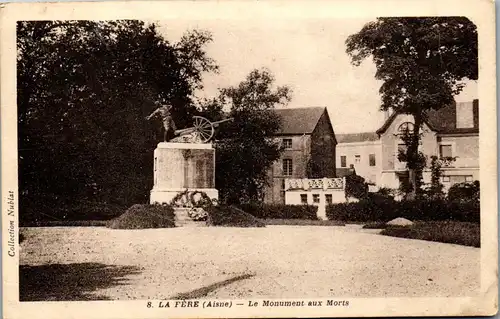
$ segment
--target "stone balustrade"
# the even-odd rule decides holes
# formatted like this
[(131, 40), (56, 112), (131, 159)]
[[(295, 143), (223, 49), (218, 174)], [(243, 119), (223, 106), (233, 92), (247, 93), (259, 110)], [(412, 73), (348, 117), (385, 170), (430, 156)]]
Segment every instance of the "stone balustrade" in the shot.
[(345, 178), (331, 178), (313, 179), (309, 179), (305, 178), (303, 179), (292, 178), (288, 179), (285, 179), (285, 191), (290, 190), (299, 190), (320, 189), (324, 190), (333, 189), (344, 189), (345, 185)]

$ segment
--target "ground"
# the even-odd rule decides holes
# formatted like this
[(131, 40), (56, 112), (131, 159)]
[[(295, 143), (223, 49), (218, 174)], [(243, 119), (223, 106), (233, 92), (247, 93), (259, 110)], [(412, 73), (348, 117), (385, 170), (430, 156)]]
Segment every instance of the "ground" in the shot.
[(203, 227), (137, 230), (115, 230), (102, 227), (69, 227), (27, 228), (21, 229), (26, 238), (21, 245), (20, 264), (21, 300), (162, 299), (189, 298), (267, 298), (362, 297), (469, 296), (479, 289), (480, 271), (480, 249), (470, 247), (377, 235), (374, 230), (362, 230), (357, 227), (321, 226), (268, 226), (264, 228)]

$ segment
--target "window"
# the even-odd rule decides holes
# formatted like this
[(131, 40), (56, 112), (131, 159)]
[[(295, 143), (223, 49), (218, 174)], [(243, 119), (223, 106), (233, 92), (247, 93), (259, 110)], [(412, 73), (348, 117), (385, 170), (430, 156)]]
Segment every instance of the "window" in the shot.
[(439, 145), (439, 154), (441, 158), (448, 157), (452, 157), (452, 145)]
[(412, 134), (414, 131), (414, 124), (410, 122), (403, 122), (398, 128), (398, 134), (403, 135), (408, 134)]
[(302, 194), (300, 195), (301, 203), (302, 204), (307, 204), (308, 202), (308, 195), (306, 194)]
[(369, 154), (369, 166), (376, 166), (376, 161), (375, 154)]
[(318, 203), (320, 202), (320, 198), (319, 194), (313, 194), (313, 203)]
[(284, 190), (285, 188), (285, 179), (281, 179), (281, 190)]
[(325, 201), (327, 205), (329, 205), (333, 203), (332, 196), (332, 194), (325, 194)]
[(442, 181), (445, 182), (450, 182), (450, 176), (442, 176)]
[(292, 149), (292, 139), (283, 139), (283, 147), (286, 149)]
[(361, 159), (360, 155), (355, 155), (355, 163), (360, 163)]
[(283, 175), (286, 176), (292, 176), (293, 172), (292, 161), (292, 159), (283, 159)]
[(341, 166), (342, 167), (347, 167), (346, 158), (346, 156), (340, 156)]

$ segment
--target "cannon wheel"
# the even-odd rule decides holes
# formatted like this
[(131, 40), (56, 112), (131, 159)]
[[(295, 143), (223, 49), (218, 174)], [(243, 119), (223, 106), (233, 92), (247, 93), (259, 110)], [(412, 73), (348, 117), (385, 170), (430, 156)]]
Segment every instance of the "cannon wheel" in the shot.
[(213, 137), (214, 133), (214, 128), (211, 122), (207, 119), (203, 117), (199, 116), (195, 116), (193, 117), (194, 121), (194, 128), (197, 133), (198, 131), (198, 133), (200, 137), (203, 142), (207, 142)]

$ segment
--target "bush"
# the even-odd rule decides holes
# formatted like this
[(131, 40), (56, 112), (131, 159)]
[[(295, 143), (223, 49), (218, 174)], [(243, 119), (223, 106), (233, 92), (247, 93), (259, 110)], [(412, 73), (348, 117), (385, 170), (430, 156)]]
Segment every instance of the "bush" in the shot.
[(49, 222), (83, 221), (88, 220), (97, 220), (101, 221), (110, 220), (121, 215), (126, 207), (102, 202), (82, 201), (77, 201), (66, 203), (60, 203), (57, 205), (46, 205), (42, 199), (41, 201), (26, 203), (20, 203), (20, 226), (43, 225)]
[(136, 204), (129, 208), (125, 213), (111, 221), (108, 225), (109, 228), (118, 229), (135, 229), (158, 228), (168, 228), (175, 227), (175, 223), (174, 221), (175, 217), (173, 208), (171, 206), (163, 204), (164, 205), (156, 204), (152, 205), (148, 204)]
[(23, 227), (104, 227), (108, 225), (112, 220), (59, 220), (47, 221), (41, 220), (43, 221), (28, 221), (24, 223)]
[(432, 221), (428, 222), (419, 222), (407, 227), (388, 227), (381, 232), (382, 235), (405, 238), (416, 239), (439, 242), (463, 245), (476, 247), (480, 247), (480, 225), (476, 223), (460, 222), (450, 221)]
[(426, 221), (439, 221), (448, 220), (479, 223), (480, 219), (480, 207), (479, 202), (467, 202), (447, 201), (442, 199), (403, 201), (400, 202), (376, 196), (365, 199), (355, 203), (345, 203), (335, 204), (327, 206), (326, 211), (327, 218), (331, 220), (365, 222), (385, 222), (398, 217), (402, 217), (413, 221), (417, 220)]
[(387, 221), (397, 217), (399, 217), (393, 212), (397, 202), (392, 199), (384, 196), (370, 195), (368, 198), (360, 200), (359, 202), (345, 203), (334, 204), (326, 206), (326, 215), (329, 220), (350, 221), (359, 222), (374, 221)]
[(253, 203), (244, 204), (238, 205), (239, 208), (248, 213), (258, 218), (265, 219), (301, 219), (316, 220), (318, 207), (311, 205), (293, 205), (275, 204)]
[(255, 217), (234, 206), (221, 205), (217, 206), (212, 206), (208, 207), (208, 211), (207, 225), (212, 226), (218, 226), (241, 227), (265, 227), (264, 223)]
[(479, 201), (480, 193), (480, 186), (479, 181), (475, 181), (471, 183), (470, 182), (458, 183), (451, 186), (448, 192), (447, 198), (452, 201), (459, 201), (464, 202), (471, 201)]
[(352, 197), (358, 199), (363, 199), (367, 197), (368, 193), (368, 184), (366, 183), (364, 178), (358, 175), (353, 174), (345, 177), (345, 192), (348, 197)]

